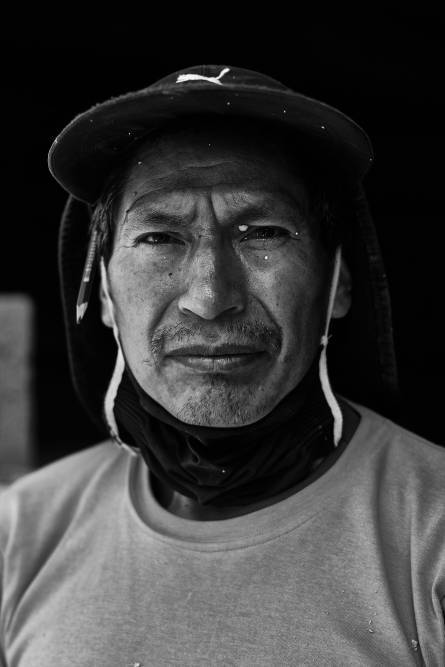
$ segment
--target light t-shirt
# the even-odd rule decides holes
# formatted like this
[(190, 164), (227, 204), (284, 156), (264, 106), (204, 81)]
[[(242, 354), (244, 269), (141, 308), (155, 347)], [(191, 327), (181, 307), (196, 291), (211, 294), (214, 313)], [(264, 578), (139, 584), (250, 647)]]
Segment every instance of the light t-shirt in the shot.
[(356, 406), (363, 418), (349, 445), (323, 475), (295, 494), (270, 506), (236, 518), (214, 521), (196, 521), (180, 518), (163, 509), (153, 497), (144, 460), (108, 442), (71, 455), (20, 479), (0, 496), (0, 550), (2, 554), (2, 589), (0, 641), (7, 667), (113, 667), (216, 666), (359, 665), (370, 666), (445, 665), (445, 450), (407, 432), (365, 408)]

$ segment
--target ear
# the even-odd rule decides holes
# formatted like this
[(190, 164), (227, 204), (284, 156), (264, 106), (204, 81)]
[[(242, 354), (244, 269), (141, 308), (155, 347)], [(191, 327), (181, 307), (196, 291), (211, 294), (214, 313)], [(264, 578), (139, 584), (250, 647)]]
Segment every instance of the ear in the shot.
[(332, 318), (342, 318), (347, 314), (351, 306), (351, 300), (352, 283), (350, 271), (344, 259), (342, 257), (338, 283), (332, 314)]
[(113, 321), (108, 300), (106, 296), (104, 287), (101, 277), (100, 286), (100, 292), (101, 314), (101, 318), (104, 325), (110, 328), (113, 328)]

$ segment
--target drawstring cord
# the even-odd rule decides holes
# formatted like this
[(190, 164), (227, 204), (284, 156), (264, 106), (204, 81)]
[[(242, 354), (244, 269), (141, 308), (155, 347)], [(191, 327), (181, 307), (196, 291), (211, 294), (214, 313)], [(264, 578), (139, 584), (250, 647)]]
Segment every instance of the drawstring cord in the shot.
[(328, 376), (327, 363), (327, 348), (329, 337), (329, 330), (335, 298), (337, 290), (340, 272), (341, 262), (341, 246), (337, 246), (335, 256), (333, 274), (331, 282), (330, 292), (324, 332), (321, 339), (321, 344), (322, 348), (319, 363), (319, 371), (321, 386), (327, 402), (331, 410), (334, 419), (333, 434), (334, 444), (337, 448), (341, 438), (343, 429), (343, 416), (339, 405), (332, 390)]
[(139, 450), (123, 442), (120, 436), (114, 412), (115, 403), (118, 390), (125, 368), (125, 361), (120, 342), (118, 329), (115, 317), (115, 311), (113, 302), (110, 295), (107, 273), (103, 258), (100, 258), (100, 269), (103, 289), (109, 309), (114, 337), (116, 341), (118, 350), (114, 370), (104, 400), (104, 411), (107, 425), (112, 439), (133, 455), (139, 455)]

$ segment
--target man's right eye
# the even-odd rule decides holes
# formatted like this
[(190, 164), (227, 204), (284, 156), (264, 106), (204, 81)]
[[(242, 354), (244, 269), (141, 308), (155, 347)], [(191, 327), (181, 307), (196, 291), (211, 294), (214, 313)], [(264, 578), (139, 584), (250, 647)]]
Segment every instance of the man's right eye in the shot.
[(181, 240), (174, 236), (170, 234), (161, 232), (152, 232), (141, 235), (135, 241), (134, 245), (144, 244), (151, 245), (181, 244), (184, 244)]

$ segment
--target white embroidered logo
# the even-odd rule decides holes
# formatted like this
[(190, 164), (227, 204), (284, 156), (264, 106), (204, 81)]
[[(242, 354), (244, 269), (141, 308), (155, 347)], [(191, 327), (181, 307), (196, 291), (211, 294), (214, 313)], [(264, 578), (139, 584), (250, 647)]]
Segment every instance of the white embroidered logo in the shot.
[(221, 78), (230, 71), (230, 68), (224, 68), (217, 77), (208, 77), (201, 75), (192, 73), (188, 74), (180, 74), (177, 79), (175, 83), (180, 83), (192, 80), (204, 80), (218, 85), (222, 85)]

